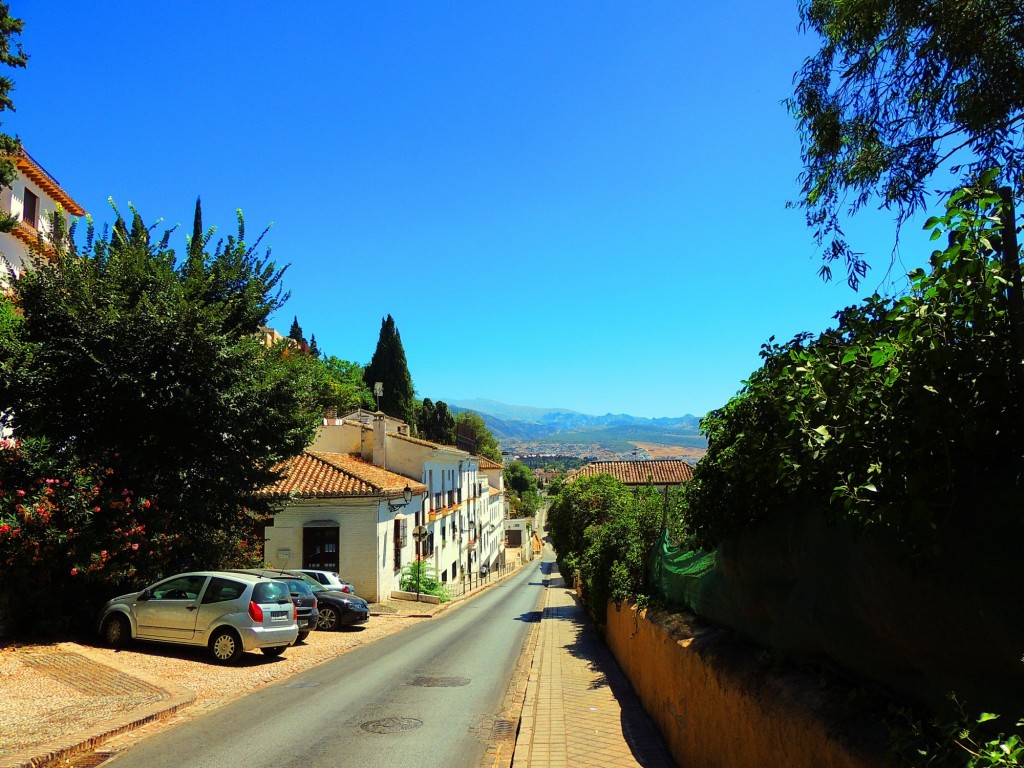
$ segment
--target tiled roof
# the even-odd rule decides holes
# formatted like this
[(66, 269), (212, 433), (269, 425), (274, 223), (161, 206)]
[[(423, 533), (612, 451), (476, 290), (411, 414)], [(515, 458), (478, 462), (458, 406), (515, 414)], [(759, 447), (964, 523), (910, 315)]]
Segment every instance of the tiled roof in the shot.
[(607, 474), (626, 485), (673, 485), (689, 481), (693, 476), (692, 466), (681, 460), (648, 460), (646, 461), (618, 461), (596, 462), (586, 465), (572, 474), (572, 478)]
[(369, 463), (354, 455), (314, 451), (306, 451), (300, 455), (277, 465), (275, 469), (284, 473), (282, 479), (258, 491), (256, 495), (266, 498), (331, 498), (400, 495), (408, 485), (414, 494), (425, 493), (428, 488), (423, 484)]
[(59, 184), (55, 179), (26, 152), (22, 149), (20, 153), (11, 158), (17, 166), (19, 171), (28, 178), (55, 201), (59, 202), (66, 212), (73, 216), (84, 216), (86, 212)]
[(487, 458), (482, 456), (475, 456), (479, 463), (479, 467), (482, 469), (502, 469), (503, 465)]
[(388, 436), (403, 440), (415, 444), (455, 454), (466, 455), (466, 452), (452, 446), (448, 446), (418, 438), (393, 432), (389, 432)]

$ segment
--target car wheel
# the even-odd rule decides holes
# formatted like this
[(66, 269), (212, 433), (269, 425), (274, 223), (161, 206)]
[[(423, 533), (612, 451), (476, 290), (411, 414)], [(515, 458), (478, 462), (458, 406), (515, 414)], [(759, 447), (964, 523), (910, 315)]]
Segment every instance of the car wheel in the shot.
[(244, 649), (238, 636), (231, 629), (223, 628), (216, 631), (210, 639), (209, 648), (216, 661), (227, 664), (236, 662), (242, 655)]
[(317, 623), (318, 630), (333, 630), (337, 628), (339, 620), (338, 612), (333, 608), (329, 607), (321, 607)]
[(121, 647), (125, 645), (130, 638), (130, 626), (126, 617), (118, 613), (114, 613), (105, 619), (102, 628), (102, 637), (106, 645), (113, 647)]
[(309, 635), (310, 631), (299, 632), (297, 639), (295, 643), (304, 642)]
[(262, 653), (268, 656), (275, 657), (279, 656), (286, 650), (286, 646), (276, 646), (274, 647), (265, 647), (261, 649)]

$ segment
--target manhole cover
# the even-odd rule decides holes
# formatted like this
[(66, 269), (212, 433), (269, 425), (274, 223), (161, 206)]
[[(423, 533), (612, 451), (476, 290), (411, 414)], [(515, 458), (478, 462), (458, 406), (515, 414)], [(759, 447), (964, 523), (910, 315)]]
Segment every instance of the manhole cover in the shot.
[(472, 681), (468, 678), (462, 677), (416, 677), (410, 683), (410, 685), (424, 687), (461, 687), (467, 685)]
[(416, 729), (423, 724), (421, 720), (413, 718), (407, 718), (391, 717), (373, 721), (366, 722), (361, 725), (362, 729), (368, 732), (380, 734), (387, 734)]
[(290, 684), (285, 687), (295, 689), (301, 689), (318, 687), (320, 683), (316, 681), (310, 681), (306, 682), (301, 682)]

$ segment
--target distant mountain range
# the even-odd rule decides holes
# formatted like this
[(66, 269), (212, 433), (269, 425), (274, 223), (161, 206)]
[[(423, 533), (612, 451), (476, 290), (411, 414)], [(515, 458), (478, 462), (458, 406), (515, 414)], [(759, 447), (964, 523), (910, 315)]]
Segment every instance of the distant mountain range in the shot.
[(699, 432), (699, 417), (689, 414), (679, 417), (646, 418), (622, 414), (590, 415), (566, 409), (517, 406), (486, 399), (446, 401), (453, 412), (468, 410), (478, 413), (504, 448), (509, 444), (521, 449), (522, 444), (540, 443), (551, 447), (545, 450), (557, 451), (559, 446), (593, 445), (615, 454), (627, 454), (635, 449), (638, 443), (665, 447), (669, 455), (673, 446), (691, 450), (706, 448), (706, 440)]

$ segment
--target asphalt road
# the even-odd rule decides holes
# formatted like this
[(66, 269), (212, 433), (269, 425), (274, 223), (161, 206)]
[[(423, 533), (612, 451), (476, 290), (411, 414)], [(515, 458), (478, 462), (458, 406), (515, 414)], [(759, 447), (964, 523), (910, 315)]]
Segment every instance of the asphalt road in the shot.
[(404, 768), (421, 765), (467, 768), (479, 766), (531, 622), (539, 620), (538, 608), (543, 589), (540, 562), (536, 560), (514, 576), (433, 619), (360, 648), (237, 701), (206, 716), (147, 739), (106, 764), (120, 768), (312, 768), (350, 766), (361, 768)]

